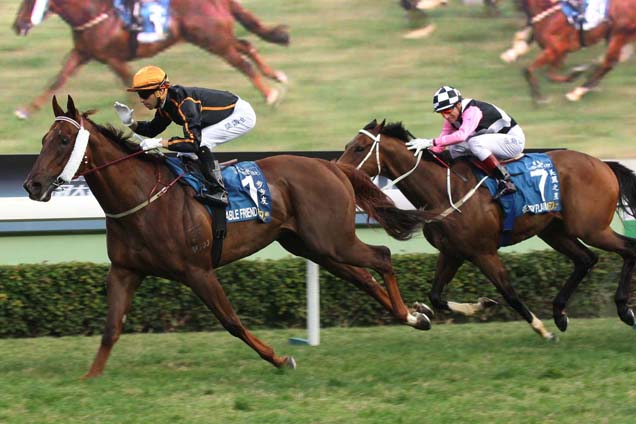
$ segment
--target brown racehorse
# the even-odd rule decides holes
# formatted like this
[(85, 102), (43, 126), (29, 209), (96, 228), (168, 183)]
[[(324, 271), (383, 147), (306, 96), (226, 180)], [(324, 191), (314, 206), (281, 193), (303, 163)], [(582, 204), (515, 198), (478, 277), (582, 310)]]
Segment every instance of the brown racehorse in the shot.
[[(273, 70), (265, 64), (249, 41), (234, 36), (234, 19), (238, 20), (247, 29), (267, 41), (285, 45), (289, 44), (289, 35), (283, 26), (265, 28), (255, 16), (243, 8), (237, 0), (171, 0), (169, 28), (169, 37), (162, 41), (147, 43), (135, 43), (134, 34), (127, 30), (115, 11), (111, 0), (48, 0), (48, 11), (58, 15), (71, 26), (74, 46), (66, 58), (64, 65), (52, 84), (28, 106), (16, 109), (16, 116), (26, 118), (34, 111), (38, 109), (83, 65), (94, 59), (105, 64), (128, 86), (132, 77), (131, 69), (127, 62), (134, 59), (151, 57), (180, 41), (186, 41), (221, 57), (248, 77), (270, 104), (278, 100), (279, 92), (265, 83), (253, 65), (265, 76), (286, 84), (287, 78), (283, 72)], [(32, 19), (40, 20), (33, 11), (36, 0), (23, 0), (13, 26), (18, 35), (26, 35), (33, 25)]]
[[(162, 161), (126, 149), (127, 139), (114, 129), (98, 125), (77, 110), (70, 95), (65, 113), (53, 97), (54, 122), (43, 138), (43, 147), (24, 185), (32, 200), (48, 201), (67, 162), (76, 160), (81, 173), (106, 214), (107, 244), (111, 265), (107, 279), (108, 312), (106, 326), (96, 358), (86, 376), (93, 377), (102, 373), (112, 348), (120, 336), (124, 317), (131, 304), (133, 293), (148, 274), (183, 282), (197, 294), (231, 334), (241, 339), (266, 360), (278, 367), (295, 367), (294, 358), (277, 356), (272, 349), (254, 336), (243, 326), (225, 294), (212, 266), (211, 249), (213, 242), (210, 217), (205, 208), (193, 198), (193, 190), (174, 183), (175, 178)], [(349, 281), (374, 298), (401, 322), (419, 329), (430, 329), (430, 321), (426, 315), (408, 310), (400, 295), (388, 247), (366, 245), (355, 235), (355, 215), (356, 203), (385, 228), (390, 235), (399, 239), (408, 238), (419, 226), (427, 213), (401, 210), (361, 172), (350, 166), (317, 159), (280, 155), (257, 161), (269, 184), (272, 197), (272, 221), (266, 224), (251, 221), (228, 224), (220, 266), (247, 256), (276, 241), (293, 254), (309, 258), (334, 274)], [(80, 125), (89, 132), (87, 148), (74, 148)], [(374, 269), (384, 279), (385, 291), (365, 268)]]
[[(450, 173), (429, 151), (424, 152), (420, 162), (404, 144), (413, 137), (400, 123), (385, 125), (374, 120), (358, 133), (348, 145), (338, 162), (356, 165), (370, 176), (380, 174), (393, 180), (409, 201), (417, 207), (449, 207), (423, 229), (428, 241), (440, 251), (430, 298), (434, 308), (471, 315), (489, 304), (488, 300), (473, 304), (461, 304), (443, 301), (441, 294), (444, 288), (453, 278), (463, 262), (467, 260), (475, 264), (495, 286), (507, 302), (544, 338), (553, 339), (554, 335), (546, 330), (543, 324), (519, 298), (512, 287), (497, 251), (502, 227), (502, 210), (486, 189), (477, 189), (473, 196), (461, 201), (478, 183), (467, 161), (459, 160), (449, 166)], [(557, 251), (569, 257), (574, 262), (574, 270), (552, 303), (555, 324), (562, 331), (566, 330), (568, 321), (565, 309), (568, 300), (576, 287), (597, 261), (597, 256), (582, 243), (620, 254), (624, 260), (619, 285), (615, 297), (618, 314), (625, 323), (634, 327), (634, 315), (628, 304), (632, 272), (636, 263), (636, 240), (616, 233), (609, 227), (619, 201), (622, 208), (636, 206), (636, 177), (630, 170), (615, 162), (605, 162), (580, 152), (563, 150), (548, 152), (557, 170), (561, 183), (562, 212), (534, 215), (527, 214), (517, 219), (512, 230), (511, 239), (515, 243), (536, 235)], [(450, 184), (453, 201), (461, 210), (461, 214), (451, 208), (447, 188), (447, 177)]]
[(563, 63), (567, 54), (596, 43), (602, 40), (607, 40), (608, 46), (603, 61), (594, 67), (583, 84), (570, 92), (566, 96), (569, 100), (574, 101), (580, 100), (586, 93), (598, 85), (600, 81), (616, 64), (620, 58), (622, 49), (627, 43), (636, 40), (636, 0), (609, 0), (608, 20), (581, 35), (578, 29), (568, 23), (567, 19), (561, 11), (561, 6), (558, 0), (523, 0), (523, 7), (532, 26), (534, 38), (542, 50), (532, 63), (524, 70), (525, 77), (528, 82), (533, 100), (538, 103), (546, 100), (541, 93), (536, 71), (544, 66), (549, 65), (548, 77), (554, 82), (568, 82), (573, 80), (584, 72), (584, 68), (576, 68), (567, 75), (562, 75), (557, 72), (557, 68)]

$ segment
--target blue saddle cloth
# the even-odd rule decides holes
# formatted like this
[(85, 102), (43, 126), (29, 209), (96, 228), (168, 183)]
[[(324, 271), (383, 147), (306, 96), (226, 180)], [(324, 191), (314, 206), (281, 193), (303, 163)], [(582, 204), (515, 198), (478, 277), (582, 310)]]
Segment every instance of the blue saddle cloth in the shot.
[[(227, 222), (238, 222), (258, 219), (260, 222), (267, 223), (271, 221), (272, 206), (271, 195), (267, 182), (259, 166), (254, 161), (247, 161), (223, 168), (222, 174), (229, 199), (229, 205), (226, 209), (226, 216)], [(198, 193), (204, 186), (200, 179), (192, 173), (186, 171), (184, 163), (180, 158), (168, 157), (166, 163), (175, 175), (183, 175), (182, 179)]]
[[(168, 25), (170, 17), (170, 0), (139, 1), (139, 15), (141, 28), (136, 40), (142, 43), (159, 41), (167, 38), (169, 29)], [(133, 23), (133, 18), (131, 9), (125, 4), (124, 0), (113, 0), (113, 5), (118, 15), (126, 27), (130, 27)]]
[[(510, 245), (509, 233), (512, 229), (516, 218), (525, 214), (538, 214), (561, 211), (560, 183), (558, 173), (549, 156), (545, 154), (526, 154), (519, 160), (506, 164), (506, 168), (511, 175), (512, 180), (517, 188), (517, 192), (500, 197), (498, 200), (502, 207), (504, 214), (504, 225), (503, 232), (500, 242), (501, 246)], [(484, 183), (493, 196), (498, 192), (497, 181), (493, 178), (488, 178)], [(478, 179), (484, 178), (485, 173), (475, 167), (475, 173)]]

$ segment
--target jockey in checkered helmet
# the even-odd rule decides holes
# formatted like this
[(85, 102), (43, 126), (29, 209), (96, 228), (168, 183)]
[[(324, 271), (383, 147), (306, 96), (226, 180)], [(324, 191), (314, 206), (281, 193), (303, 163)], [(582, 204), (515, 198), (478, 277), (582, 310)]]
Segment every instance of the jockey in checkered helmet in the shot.
[(491, 103), (471, 98), (463, 98), (459, 90), (450, 86), (444, 85), (436, 91), (433, 97), (433, 109), (443, 120), (442, 130), (436, 138), (417, 138), (407, 142), (407, 148), (415, 151), (416, 155), (425, 149), (437, 154), (447, 149), (452, 158), (468, 155), (474, 156), (481, 162), (482, 166), (489, 174), (497, 179), (499, 184), (495, 198), (515, 192), (516, 188), (506, 168), (498, 161), (515, 158), (521, 154), (525, 145), (525, 136), (521, 128), (513, 118), (502, 109)]
[(449, 109), (462, 100), (462, 97), (460, 91), (453, 87), (444, 85), (436, 91), (433, 97), (433, 108), (435, 112), (440, 112), (444, 110)]

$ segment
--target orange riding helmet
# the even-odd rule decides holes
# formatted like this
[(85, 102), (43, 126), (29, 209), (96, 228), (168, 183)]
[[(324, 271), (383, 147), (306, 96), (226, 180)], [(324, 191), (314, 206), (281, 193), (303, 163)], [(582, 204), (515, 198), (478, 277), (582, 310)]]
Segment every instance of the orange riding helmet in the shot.
[(126, 90), (133, 92), (157, 89), (170, 84), (166, 73), (160, 68), (154, 65), (150, 65), (141, 68), (133, 77), (132, 86)]

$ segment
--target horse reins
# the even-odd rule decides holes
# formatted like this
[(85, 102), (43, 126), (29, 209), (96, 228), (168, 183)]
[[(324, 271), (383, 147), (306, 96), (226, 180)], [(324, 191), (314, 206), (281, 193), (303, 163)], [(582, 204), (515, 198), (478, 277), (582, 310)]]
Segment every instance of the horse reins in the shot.
[[(155, 169), (156, 181), (149, 194), (148, 199), (134, 207), (123, 212), (115, 214), (111, 214), (104, 211), (106, 217), (117, 219), (121, 218), (136, 212), (144, 208), (162, 196), (185, 175), (183, 173), (179, 175), (167, 184), (162, 184), (161, 182), (157, 164), (155, 164)], [(87, 170), (81, 173), (75, 173), (71, 180), (96, 172), (110, 166), (121, 162), (144, 153), (143, 149), (132, 153), (101, 165)], [(54, 121), (62, 121), (70, 123), (78, 129), (78, 134), (84, 129), (83, 125), (83, 121), (78, 122), (71, 118), (64, 116), (57, 116)], [(52, 184), (56, 187), (61, 187), (63, 180), (59, 178)], [(88, 159), (86, 155), (86, 148), (85, 146), (83, 160), (84, 164), (88, 164)], [(159, 185), (164, 185), (161, 189), (155, 193)]]
[[(477, 189), (481, 186), (488, 177), (484, 177), (467, 193), (455, 204), (452, 199), (450, 175), (451, 171), (463, 181), (468, 182), (465, 177), (452, 170), (450, 166), (440, 158), (433, 152), (429, 150), (428, 152), (443, 166), (446, 168), (447, 194), (450, 207), (430, 220), (425, 220), (424, 223), (429, 223), (442, 220), (454, 211), (462, 213), (459, 207), (461, 206), (476, 193)], [(381, 171), (380, 158), (380, 148), (381, 134), (375, 135), (364, 129), (360, 129), (359, 133), (363, 134), (372, 139), (373, 143), (369, 151), (355, 169), (360, 169), (373, 153), (375, 151), (377, 167), (377, 172), (376, 176), (379, 176)], [(417, 158), (415, 166), (404, 174), (393, 180), (390, 187), (394, 186), (415, 171), (421, 161), (423, 150), (420, 150), (416, 156)]]

